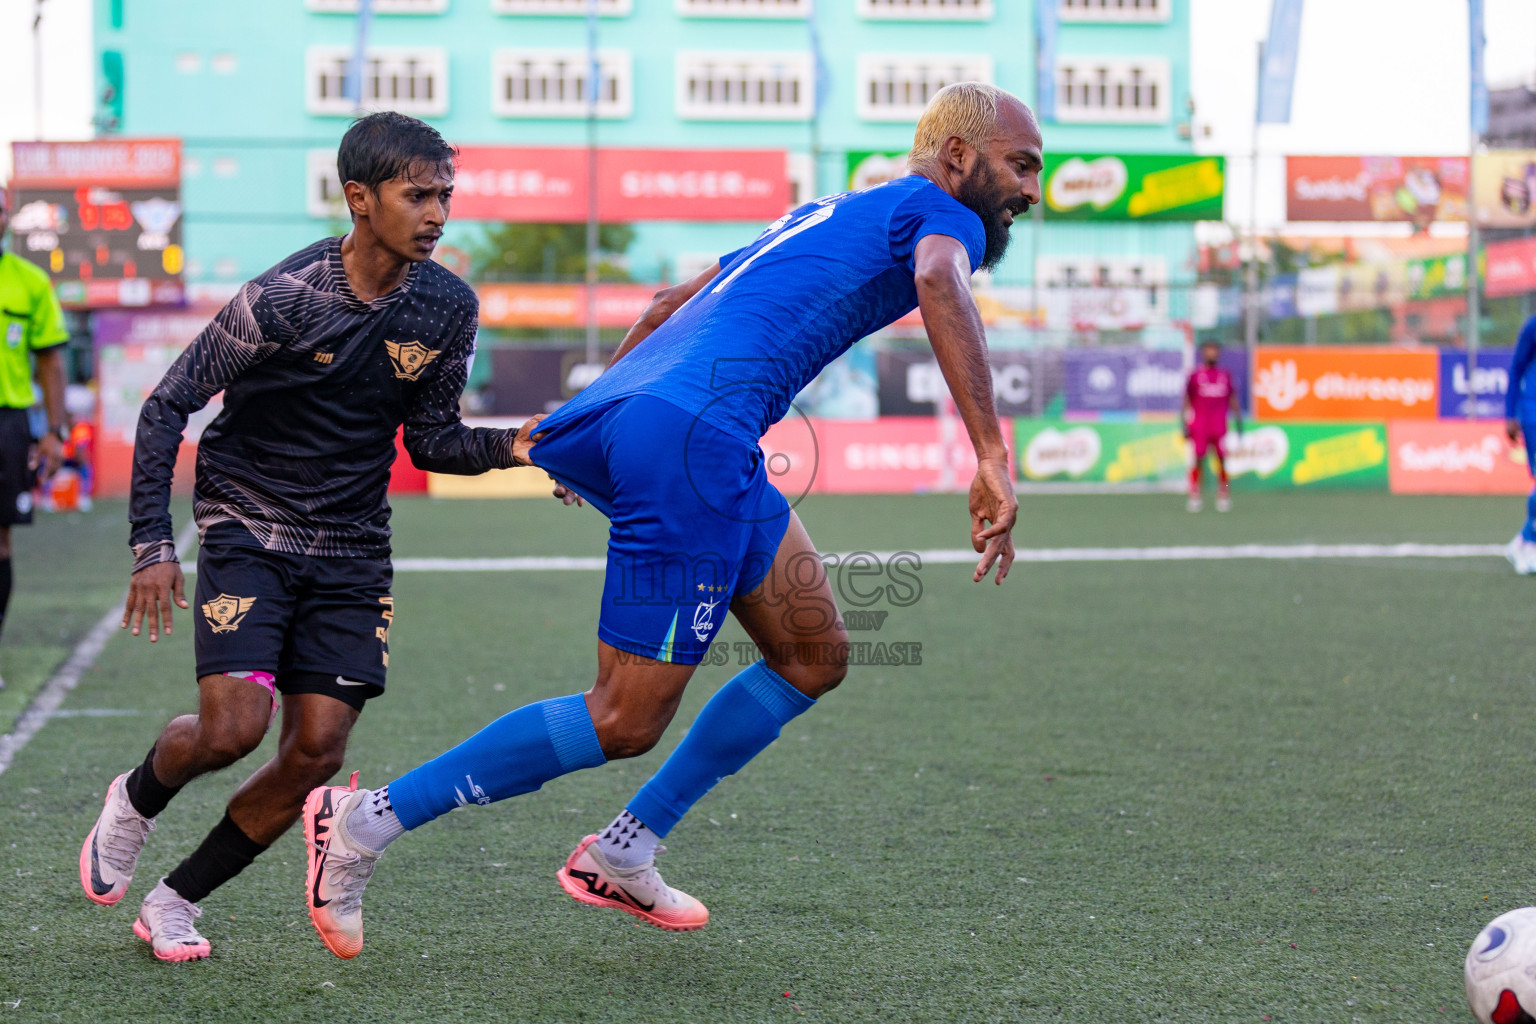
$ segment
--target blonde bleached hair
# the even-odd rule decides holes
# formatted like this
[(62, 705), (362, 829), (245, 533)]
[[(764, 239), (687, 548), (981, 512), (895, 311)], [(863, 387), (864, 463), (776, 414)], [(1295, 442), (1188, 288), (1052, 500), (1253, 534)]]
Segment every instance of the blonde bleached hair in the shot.
[(961, 82), (946, 86), (931, 97), (917, 124), (913, 143), (908, 159), (909, 166), (918, 166), (942, 159), (945, 140), (954, 135), (980, 151), (996, 133), (1000, 104), (1006, 98), (1012, 98), (1007, 92), (993, 85), (977, 82)]

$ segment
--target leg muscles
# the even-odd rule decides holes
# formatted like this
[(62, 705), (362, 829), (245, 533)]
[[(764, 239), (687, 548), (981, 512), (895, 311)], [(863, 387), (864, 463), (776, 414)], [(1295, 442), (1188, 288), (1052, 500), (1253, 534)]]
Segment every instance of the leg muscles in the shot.
[(761, 652), (769, 668), (802, 693), (814, 699), (837, 686), (846, 676), (848, 639), (825, 568), (799, 517), (791, 510), (789, 525), (768, 574), (755, 590), (733, 601), (731, 610)]
[(211, 675), (199, 678), (199, 710), (197, 714), (180, 716), (167, 725), (156, 742), (153, 766), (156, 777), (167, 787), (178, 788), (199, 775), (226, 767), (255, 749), (265, 734), (271, 710), (271, 698), (266, 689), (254, 682), (223, 675)]
[(360, 712), (345, 703), (323, 694), (288, 694), (283, 701), (283, 720), (278, 753), (240, 786), (229, 803), (229, 816), (249, 838), (265, 846), (273, 842), (298, 818), (308, 791), (328, 781), (342, 766), (348, 735)]

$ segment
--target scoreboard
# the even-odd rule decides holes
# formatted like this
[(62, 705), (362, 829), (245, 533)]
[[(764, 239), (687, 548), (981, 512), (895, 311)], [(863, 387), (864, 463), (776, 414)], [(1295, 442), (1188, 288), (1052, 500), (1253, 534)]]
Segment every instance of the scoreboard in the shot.
[(100, 308), (182, 304), (184, 300), (179, 140), (105, 140), (69, 143), (15, 142), (15, 173), (12, 184), (12, 230), (14, 250), (48, 272), (63, 305), (76, 308)]

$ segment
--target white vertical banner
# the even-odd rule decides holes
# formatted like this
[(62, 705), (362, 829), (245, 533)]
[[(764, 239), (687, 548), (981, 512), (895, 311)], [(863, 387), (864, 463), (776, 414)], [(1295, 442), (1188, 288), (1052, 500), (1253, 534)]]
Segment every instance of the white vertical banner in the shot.
[(1470, 56), (1470, 125), (1472, 133), (1480, 136), (1487, 133), (1489, 112), (1489, 95), (1484, 70), (1485, 29), (1484, 24), (1484, 0), (1469, 0)]
[(1054, 121), (1056, 117), (1056, 59), (1059, 16), (1058, 4), (1061, 0), (1035, 0), (1036, 66), (1036, 97), (1035, 114), (1040, 122)]
[(1303, 0), (1272, 0), (1271, 18), (1268, 36), (1264, 46), (1258, 87), (1256, 121), (1260, 123), (1289, 123), (1298, 49)]

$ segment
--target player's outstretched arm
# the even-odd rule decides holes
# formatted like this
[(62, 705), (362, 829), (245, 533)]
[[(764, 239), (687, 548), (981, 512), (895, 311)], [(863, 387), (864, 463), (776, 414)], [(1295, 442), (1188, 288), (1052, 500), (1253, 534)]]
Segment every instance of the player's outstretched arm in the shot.
[(970, 491), (971, 537), (974, 550), (982, 554), (972, 578), (979, 583), (996, 564), (995, 583), (1002, 584), (1015, 557), (1011, 533), (1016, 521), (1018, 507), (1008, 466), (1008, 453), (996, 415), (983, 325), (969, 287), (969, 256), (961, 241), (945, 235), (929, 234), (919, 241), (914, 254), (916, 287), (926, 332), (957, 409), (965, 424), (978, 459), (978, 470)]
[(609, 368), (662, 325), (667, 319), (710, 282), (721, 271), (718, 261), (688, 281), (657, 291), (642, 315), (630, 329), (608, 363)]

